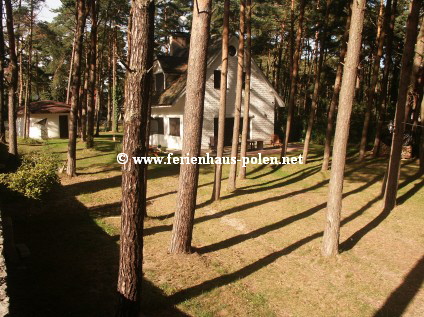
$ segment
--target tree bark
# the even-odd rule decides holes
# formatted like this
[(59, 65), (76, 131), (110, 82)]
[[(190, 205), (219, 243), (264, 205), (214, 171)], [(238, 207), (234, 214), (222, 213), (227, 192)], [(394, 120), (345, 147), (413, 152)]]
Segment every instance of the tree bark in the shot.
[[(5, 106), (5, 100), (4, 72), (5, 48), (4, 35), (3, 31), (0, 34), (0, 143), (6, 143), (6, 139), (4, 122)], [(0, 14), (3, 18), (3, 1), (0, 1)], [(0, 19), (0, 29), (3, 30), (3, 20), (4, 19)]]
[[(228, 58), (229, 32), (229, 24), (230, 4), (230, 0), (224, 0), (224, 15), (223, 19), (222, 42), (222, 50), (221, 73), (220, 100), (220, 104), (218, 118), (218, 126), (217, 153), (216, 157), (222, 159), (224, 150), (225, 121), (226, 113), (227, 89)], [(222, 174), (222, 164), (215, 163), (215, 167), (214, 184), (212, 198), (213, 201), (216, 201), (220, 199), (221, 186)]]
[(70, 65), (68, 79), (67, 91), (66, 100), (66, 104), (69, 104), (70, 100), (71, 91), (72, 77), (74, 61), (75, 51), (75, 47), (76, 37), (74, 37), (72, 48), (72, 51)]
[(81, 62), (83, 43), (84, 30), (86, 19), (86, 15), (85, 0), (77, 0), (76, 5), (76, 26), (77, 24), (75, 35), (75, 51), (73, 63), (72, 73), (71, 96), (71, 109), (70, 114), (69, 139), (67, 157), (67, 175), (71, 177), (76, 176), (76, 149), (77, 127), (77, 118), (79, 99), (79, 93), (81, 81)]
[(303, 24), (306, 1), (304, 0), (300, 0), (299, 14), (298, 21), (298, 27), (296, 36), (295, 51), (293, 57), (293, 66), (292, 70), (290, 90), (290, 94), (287, 112), (287, 119), (286, 124), (285, 135), (282, 146), (281, 157), (286, 156), (289, 139), (292, 122), (292, 118), (294, 113), (295, 101), (297, 86), (300, 54), (301, 56), (301, 46), (303, 31)]
[[(251, 78), (251, 27), (252, 5), (252, 0), (247, 0), (246, 5), (246, 32), (247, 36), (246, 41), (246, 54), (245, 67), (246, 71), (245, 84), (244, 103), (243, 118), (242, 139), (241, 144), (241, 157), (246, 157), (247, 149), (247, 144), (249, 125), (250, 94)], [(246, 179), (246, 166), (241, 166), (238, 175), (239, 179)]]
[(325, 228), (324, 232), (322, 252), (324, 256), (333, 256), (338, 254), (340, 226), (340, 217), (342, 202), (343, 183), (347, 144), (349, 132), (350, 119), (355, 92), (355, 86), (361, 46), (362, 34), (364, 18), (365, 4), (366, 0), (353, 0), (349, 40), (347, 50), (343, 76), (340, 93), (338, 112), (334, 144), (333, 164), (332, 166), (329, 186)]
[[(321, 33), (319, 47), (320, 45), (319, 54), (319, 59), (316, 65), (314, 88), (312, 100), (312, 104), (309, 116), (308, 125), (304, 143), (303, 156), (304, 163), (306, 164), (308, 158), (310, 141), (312, 133), (312, 130), (315, 119), (316, 112), (318, 107), (318, 102), (320, 86), (321, 73), (324, 57), (325, 44), (327, 33), (327, 22), (329, 14), (329, 8), (332, 0), (327, 0), (325, 14), (322, 23), (322, 29)], [(316, 44), (316, 49), (318, 49), (318, 40)]]
[(144, 176), (145, 170), (144, 164), (134, 164), (132, 156), (148, 156), (148, 148), (146, 147), (148, 114), (150, 105), (150, 83), (152, 79), (152, 73), (154, 37), (154, 15), (155, 9), (153, 0), (132, 0), (132, 11), (131, 40), (134, 44), (129, 52), (129, 70), (126, 74), (125, 87), (125, 105), (123, 151), (129, 158), (128, 163), (122, 165), (122, 197), (121, 220), (120, 255), (117, 290), (119, 294), (119, 301), (116, 316), (139, 316), (141, 295), (142, 279), (143, 245), (143, 227), (146, 204)]
[[(89, 62), (91, 53), (90, 49), (87, 48), (86, 59), (84, 70), (83, 79), (82, 94), (80, 95), (79, 106), (81, 110), (81, 116), (80, 120), (81, 124), (80, 128), (81, 130), (81, 139), (84, 143), (86, 141), (87, 131), (87, 103), (88, 99), (89, 73)], [(87, 5), (89, 5), (88, 2)]]
[[(242, 102), (243, 86), (242, 80), (244, 67), (243, 68), (244, 60), (244, 44), (245, 22), (245, 7), (246, 3), (245, 0), (240, 0), (240, 17), (239, 32), (238, 55), (237, 80), (236, 89), (236, 96), (234, 110), (234, 120), (232, 140), (231, 155), (231, 159), (234, 160), (234, 158), (237, 160), (238, 154), (240, 128), (241, 106)], [(230, 166), (230, 170), (227, 188), (228, 191), (231, 192), (235, 191), (236, 187), (237, 161), (236, 162)]]
[(371, 76), (371, 80), (367, 95), (367, 100), (363, 127), (361, 137), (360, 147), (359, 154), (359, 161), (363, 161), (365, 158), (367, 142), (367, 138), (371, 116), (371, 111), (374, 104), (376, 93), (376, 89), (378, 81), (380, 68), (380, 61), (383, 54), (383, 48), (385, 35), (384, 20), (384, 1), (380, 0), (380, 7), (379, 11), (377, 27), (376, 43), (376, 49), (373, 58), (373, 66), (370, 72)]
[(99, 6), (99, 0), (92, 0), (90, 3), (91, 23), (92, 22), (91, 28), (90, 39), (91, 44), (90, 46), (91, 50), (89, 64), (89, 78), (87, 96), (87, 130), (86, 147), (91, 149), (94, 145), (94, 123), (95, 99), (97, 72), (97, 14)]
[(400, 80), (399, 85), (394, 127), (390, 157), (388, 168), (387, 181), (384, 193), (384, 210), (391, 211), (396, 205), (396, 200), (401, 157), (403, 136), (405, 128), (405, 114), (409, 84), (413, 67), (414, 48), (417, 38), (420, 7), (421, 5), (421, 0), (413, 0), (411, 6), (411, 10), (408, 17), (406, 29), (406, 39), (402, 56)]
[[(212, 0), (196, 0), (194, 3), (192, 27), (191, 32), (186, 91), (186, 99), (183, 122), (184, 124), (184, 132), (182, 152), (184, 156), (191, 159), (200, 155), (206, 78), (206, 71), (207, 55), (212, 9)], [(198, 183), (198, 164), (183, 164), (180, 169), (179, 186), (177, 197), (177, 203), (169, 251), (172, 253), (187, 253), (191, 251), (191, 244)]]
[(388, 0), (386, 6), (386, 12), (385, 16), (386, 26), (385, 24), (386, 32), (386, 54), (381, 87), (380, 97), (377, 106), (377, 123), (376, 132), (372, 154), (373, 157), (377, 157), (379, 152), (380, 144), (381, 133), (388, 100), (388, 86), (390, 70), (392, 62), (393, 40), (395, 21), (397, 5), (397, 0), (393, 0), (393, 6), (391, 0)]
[[(406, 115), (408, 116), (411, 110), (414, 110), (413, 118), (417, 117), (418, 105), (419, 99), (422, 98), (422, 86), (421, 77), (423, 65), (424, 45), (424, 19), (422, 19), (420, 30), (417, 40), (415, 48), (415, 52), (412, 69), (410, 83), (409, 92), (408, 90), (409, 100), (413, 102), (407, 102)], [(409, 127), (412, 128), (411, 124)], [(405, 119), (408, 121), (408, 118)]]
[(351, 13), (350, 2), (349, 4), (349, 13), (346, 22), (345, 30), (341, 42), (341, 46), (339, 58), (339, 62), (337, 68), (335, 81), (333, 89), (332, 97), (329, 108), (326, 129), (326, 135), (325, 140), (323, 162), (321, 171), (327, 171), (329, 167), (329, 162), (331, 154), (331, 147), (333, 131), (334, 123), (334, 119), (336, 115), (336, 107), (338, 102), (342, 79), (343, 71), (343, 66), (346, 53), (347, 49), (347, 44), (349, 37), (349, 32), (351, 20)]
[(112, 128), (113, 136), (114, 142), (116, 137), (115, 135), (118, 131), (118, 112), (117, 89), (117, 34), (118, 30), (117, 25), (114, 26), (113, 36), (113, 40), (112, 63), (112, 110), (113, 114), (112, 121)]
[(24, 138), (27, 138), (29, 134), (29, 106), (31, 101), (32, 95), (32, 62), (33, 40), (33, 36), (34, 14), (34, 7), (33, 0), (29, 1), (30, 9), (30, 28), (29, 39), (28, 52), (27, 75), (27, 80), (25, 97), (24, 114), (23, 120), (24, 122), (24, 127), (23, 134)]
[(15, 41), (14, 26), (13, 17), (13, 10), (12, 5), (10, 0), (5, 0), (6, 16), (6, 22), (9, 44), (9, 66), (10, 78), (8, 90), (8, 110), (9, 140), (8, 138), (9, 145), (8, 150), (9, 156), (14, 157), (18, 156), (17, 141), (16, 118), (16, 95), (18, 80), (18, 70), (16, 50)]

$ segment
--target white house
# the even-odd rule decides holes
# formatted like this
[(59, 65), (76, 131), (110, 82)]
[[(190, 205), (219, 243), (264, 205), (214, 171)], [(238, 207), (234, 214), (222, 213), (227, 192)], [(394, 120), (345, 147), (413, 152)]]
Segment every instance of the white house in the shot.
[[(171, 39), (171, 54), (167, 56), (158, 56), (154, 66), (154, 91), (152, 100), (150, 144), (165, 146), (171, 149), (181, 149), (183, 136), (185, 95), (188, 53), (188, 34), (176, 34)], [(252, 58), (251, 91), (251, 101), (249, 115), (250, 123), (249, 139), (262, 141), (266, 144), (271, 142), (274, 131), (274, 116), (276, 107), (284, 107), (284, 102)], [(208, 53), (207, 72), (203, 123), (202, 144), (202, 149), (207, 149), (217, 137), (218, 129), (218, 117), (220, 94), (221, 40), (211, 46)], [(229, 42), (228, 84), (225, 131), (225, 145), (231, 145), (233, 129), (236, 88), (237, 58), (238, 38), (232, 37)]]
[[(28, 116), (29, 118), (29, 137), (35, 139), (66, 138), (68, 138), (69, 128), (69, 118), (70, 106), (65, 103), (48, 100), (40, 101), (30, 103)], [(22, 107), (18, 109), (17, 126), (17, 136), (24, 137), (24, 111)]]

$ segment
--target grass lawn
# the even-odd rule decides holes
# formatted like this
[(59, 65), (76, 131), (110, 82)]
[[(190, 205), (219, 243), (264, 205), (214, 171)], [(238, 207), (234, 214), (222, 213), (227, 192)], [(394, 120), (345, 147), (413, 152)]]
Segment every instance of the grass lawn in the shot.
[[(382, 213), (380, 191), (386, 164), (386, 159), (370, 159), (358, 164), (355, 156), (350, 156), (346, 170), (341, 231), (341, 255), (329, 260), (320, 255), (329, 173), (320, 171), (322, 150), (321, 146), (312, 146), (311, 163), (304, 165), (288, 165), (277, 169), (270, 166), (248, 166), (248, 179), (239, 183), (236, 193), (224, 193), (221, 202), (211, 204), (209, 200), (212, 192), (213, 166), (201, 165), (193, 243), (195, 253), (181, 256), (167, 254), (175, 208), (179, 166), (168, 165), (150, 166), (148, 188), (148, 217), (145, 223), (144, 269), (145, 279), (143, 302), (145, 314), (151, 316), (397, 316), (424, 316), (424, 212), (424, 177), (417, 177), (418, 165), (416, 161), (403, 161), (397, 207), (391, 214)], [(10, 281), (11, 311), (17, 316), (113, 316), (118, 265), (120, 224), (121, 178), (120, 166), (116, 162), (115, 144), (106, 133), (96, 140), (94, 149), (88, 150), (79, 142), (77, 154), (77, 177), (72, 179), (62, 176), (62, 186), (53, 192), (43, 204), (11, 203), (6, 206), (14, 218), (16, 243), (26, 243), (32, 254), (23, 266), (12, 271)], [(46, 145), (20, 145), (20, 152), (40, 149), (58, 153), (66, 157), (67, 140), (52, 140)], [(224, 189), (229, 168), (224, 168)], [(298, 150), (289, 155), (299, 155)]]

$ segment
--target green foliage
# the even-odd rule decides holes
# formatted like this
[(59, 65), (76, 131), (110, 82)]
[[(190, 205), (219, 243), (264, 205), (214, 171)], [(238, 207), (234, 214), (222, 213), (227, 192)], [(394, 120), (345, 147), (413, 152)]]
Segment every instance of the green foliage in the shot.
[(57, 172), (59, 161), (57, 156), (53, 154), (45, 152), (31, 152), (23, 156), (21, 164), (15, 173), (5, 174), (0, 174), (0, 183), (6, 185), (11, 190), (17, 192), (27, 198), (39, 200), (48, 192), (54, 188), (59, 183), (59, 179)]

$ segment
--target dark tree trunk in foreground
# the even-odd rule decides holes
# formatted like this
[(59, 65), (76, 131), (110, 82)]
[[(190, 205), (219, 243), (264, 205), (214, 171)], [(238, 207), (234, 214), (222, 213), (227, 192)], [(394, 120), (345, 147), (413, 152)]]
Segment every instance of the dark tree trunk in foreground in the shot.
[[(226, 109), (227, 89), (228, 58), (229, 29), (229, 26), (230, 0), (225, 0), (224, 5), (224, 17), (223, 21), (222, 42), (222, 51), (221, 74), (220, 97), (220, 103), (218, 119), (218, 130), (217, 149), (217, 153), (216, 158), (223, 158), (224, 146), (225, 124)], [(221, 186), (222, 172), (222, 164), (215, 163), (215, 169), (214, 184), (212, 198), (213, 201), (216, 201), (220, 199)]]
[(347, 18), (346, 23), (344, 34), (343, 34), (339, 58), (339, 62), (337, 67), (335, 80), (332, 97), (329, 108), (328, 113), (324, 151), (323, 162), (321, 170), (323, 171), (327, 171), (329, 166), (329, 162), (331, 154), (331, 147), (335, 114), (336, 116), (336, 107), (338, 103), (341, 84), (343, 72), (343, 66), (346, 53), (347, 49), (347, 44), (349, 37), (349, 33), (351, 18), (351, 13), (350, 2), (349, 5), (349, 14)]
[(86, 18), (85, 0), (78, 0), (76, 4), (77, 8), (76, 18), (77, 24), (75, 35), (75, 48), (72, 72), (71, 97), (70, 125), (69, 128), (69, 138), (67, 158), (67, 175), (71, 177), (76, 176), (76, 151), (77, 129), (77, 119), (79, 95), (81, 80), (81, 62), (83, 43), (84, 30)]
[[(247, 35), (246, 44), (246, 53), (245, 68), (246, 72), (245, 81), (244, 106), (243, 115), (243, 126), (242, 131), (241, 150), (240, 157), (246, 157), (247, 149), (247, 144), (249, 125), (250, 94), (251, 76), (251, 28), (252, 2), (251, 0), (247, 0), (246, 5), (246, 31)], [(246, 166), (240, 166), (239, 175), (238, 175), (240, 179), (246, 179)]]
[(8, 149), (9, 155), (13, 156), (17, 156), (18, 152), (17, 145), (16, 116), (16, 95), (18, 80), (18, 70), (16, 50), (15, 41), (14, 26), (13, 17), (13, 10), (12, 5), (10, 0), (5, 0), (6, 16), (6, 23), (8, 36), (9, 48), (9, 66), (10, 78), (8, 90), (8, 110), (9, 140), (8, 138), (9, 145)]
[[(231, 154), (231, 158), (236, 158), (237, 160), (238, 154), (240, 124), (242, 97), (243, 84), (242, 86), (244, 55), (244, 44), (245, 22), (245, 0), (240, 0), (240, 16), (239, 33), (238, 56), (237, 78), (236, 91), (236, 96), (234, 110), (234, 120), (232, 140)], [(228, 182), (227, 189), (231, 192), (235, 191), (236, 186), (237, 162), (236, 160), (235, 164), (231, 164)]]
[(369, 126), (371, 118), (371, 111), (374, 104), (376, 93), (375, 91), (377, 86), (379, 76), (380, 68), (380, 61), (383, 54), (383, 49), (385, 33), (384, 24), (384, 1), (380, 0), (380, 7), (378, 19), (377, 31), (375, 52), (373, 58), (373, 66), (371, 71), (372, 75), (370, 85), (368, 89), (367, 98), (364, 121), (361, 138), (359, 156), (359, 161), (363, 161), (365, 157), (368, 135)]
[(394, 29), (396, 13), (397, 4), (397, 0), (393, 0), (393, 6), (391, 0), (388, 0), (386, 6), (385, 18), (386, 26), (385, 24), (386, 32), (386, 54), (384, 64), (383, 76), (381, 85), (381, 89), (379, 100), (377, 106), (377, 124), (372, 155), (373, 157), (377, 157), (379, 152), (381, 135), (385, 113), (386, 111), (388, 100), (388, 86), (390, 70), (392, 62), (393, 41)]
[(155, 10), (153, 0), (133, 0), (131, 9), (132, 21), (130, 32), (132, 44), (129, 51), (129, 70), (126, 74), (125, 87), (125, 109), (123, 147), (122, 152), (128, 155), (129, 159), (128, 163), (122, 165), (122, 196), (121, 219), (120, 256), (118, 279), (119, 302), (116, 316), (139, 316), (140, 310), (142, 279), (143, 245), (143, 226), (146, 204), (144, 176), (145, 168), (143, 164), (134, 164), (131, 156), (148, 156), (146, 141), (148, 137), (146, 128), (148, 121), (149, 108), (150, 84), (152, 77), (151, 69), (153, 62), (154, 28), (154, 14)]
[[(304, 144), (304, 148), (303, 153), (304, 162), (306, 165), (308, 157), (310, 141), (312, 133), (312, 130), (315, 119), (316, 112), (318, 107), (318, 102), (319, 96), (321, 73), (324, 57), (325, 42), (327, 34), (327, 22), (329, 14), (329, 8), (332, 0), (327, 0), (326, 5), (326, 9), (325, 14), (323, 18), (322, 25), (322, 29), (321, 33), (319, 47), (320, 45), (319, 54), (319, 59), (316, 65), (314, 87), (311, 110), (310, 111), (307, 130)], [(318, 41), (316, 43), (318, 46)]]
[(292, 122), (294, 111), (298, 77), (299, 67), (299, 61), (301, 53), (301, 46), (303, 31), (303, 24), (306, 1), (304, 0), (300, 0), (299, 14), (298, 21), (298, 27), (296, 37), (295, 50), (293, 58), (293, 64), (291, 78), (290, 93), (288, 105), (288, 109), (286, 126), (282, 149), (281, 153), (281, 157), (286, 156)]
[(388, 211), (392, 210), (396, 204), (396, 200), (402, 148), (403, 136), (405, 128), (405, 114), (408, 92), (408, 88), (410, 81), (413, 63), (414, 51), (414, 47), (417, 39), (419, 15), (421, 4), (421, 0), (413, 0), (410, 13), (408, 17), (406, 29), (406, 38), (402, 55), (401, 70), (395, 118), (390, 157), (388, 168), (387, 179), (384, 195), (384, 209)]
[(96, 67), (97, 59), (97, 13), (98, 9), (99, 1), (92, 0), (90, 3), (90, 9), (92, 26), (91, 27), (90, 42), (91, 42), (90, 46), (91, 50), (89, 62), (89, 77), (87, 95), (87, 127), (86, 148), (92, 148), (94, 144), (93, 137), (94, 139), (94, 120), (95, 102), (95, 98), (97, 71)]
[[(200, 155), (206, 77), (206, 66), (209, 35), (212, 10), (211, 5), (213, 0), (196, 0), (194, 4), (190, 43), (186, 92), (186, 100), (183, 120), (184, 124), (182, 153), (186, 156), (192, 158)], [(198, 164), (183, 164), (180, 169), (179, 184), (179, 188), (177, 196), (177, 206), (173, 225), (171, 241), (169, 251), (172, 253), (189, 253), (191, 250), (191, 244), (198, 183)]]
[(350, 120), (355, 91), (355, 86), (361, 46), (365, 6), (366, 0), (354, 0), (352, 7), (352, 14), (346, 58), (344, 68), (344, 73), (341, 86), (334, 144), (333, 155), (333, 161), (330, 178), (326, 216), (326, 223), (324, 232), (322, 252), (324, 256), (333, 256), (338, 254), (340, 226), (340, 216), (342, 204), (342, 198), (346, 150), (349, 132)]
[[(4, 69), (5, 49), (4, 36), (3, 32), (4, 31), (0, 32), (0, 141), (1, 143), (5, 143), (6, 141), (4, 121), (5, 107), (5, 102), (4, 98), (5, 94), (4, 95), (5, 90), (4, 83)], [(3, 1), (0, 1), (0, 15), (3, 16)], [(0, 19), (0, 29), (3, 30), (3, 19)]]

